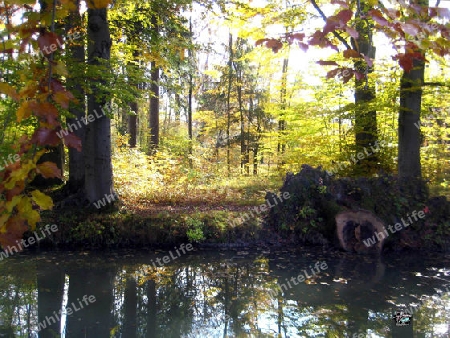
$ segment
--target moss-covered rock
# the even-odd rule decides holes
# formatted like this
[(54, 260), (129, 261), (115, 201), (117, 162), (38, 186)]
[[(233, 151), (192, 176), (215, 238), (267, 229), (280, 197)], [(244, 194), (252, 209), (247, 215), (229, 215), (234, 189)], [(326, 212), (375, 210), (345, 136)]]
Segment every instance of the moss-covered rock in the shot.
[[(320, 168), (314, 168), (304, 164), (301, 171), (296, 174), (288, 173), (279, 193), (289, 192), (291, 198), (271, 208), (265, 220), (265, 224), (274, 231), (287, 238), (294, 236), (295, 240), (323, 244), (336, 243), (336, 230), (335, 217), (339, 212), (347, 210), (368, 210), (381, 219), (386, 225), (395, 224), (415, 210), (424, 212), (426, 217), (413, 222), (411, 226), (389, 237), (385, 244), (387, 248), (395, 249), (407, 247), (413, 248), (426, 247), (435, 249), (448, 250), (450, 241), (450, 204), (445, 197), (430, 198), (426, 182), (412, 179), (401, 180), (394, 176), (382, 176), (370, 178), (363, 177), (357, 178), (336, 178)], [(270, 192), (267, 197), (271, 196)]]

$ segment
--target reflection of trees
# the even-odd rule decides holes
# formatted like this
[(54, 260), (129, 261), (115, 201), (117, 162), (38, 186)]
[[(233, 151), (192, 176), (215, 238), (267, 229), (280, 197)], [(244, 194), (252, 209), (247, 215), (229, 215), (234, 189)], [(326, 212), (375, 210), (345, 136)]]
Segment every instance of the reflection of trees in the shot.
[(45, 329), (39, 331), (39, 338), (53, 338), (60, 335), (61, 322), (55, 318), (54, 319), (55, 321), (49, 319), (47, 323), (47, 318), (53, 318), (55, 311), (58, 315), (58, 312), (61, 308), (64, 289), (64, 272), (59, 265), (51, 265), (42, 260), (37, 260), (37, 278), (38, 300), (39, 307), (38, 308), (38, 323), (44, 323), (47, 325)]
[(84, 264), (68, 269), (69, 281), (68, 299), (67, 306), (71, 306), (72, 303), (77, 305), (80, 309), (79, 302), (85, 295), (91, 295), (95, 296), (96, 301), (75, 312), (71, 316), (67, 316), (66, 337), (72, 337), (76, 338), (81, 337), (109, 337), (110, 329), (114, 326), (113, 317), (113, 279), (116, 273), (116, 267), (110, 264), (106, 265), (99, 262), (84, 262)]
[[(329, 268), (306, 282), (279, 293), (276, 299), (270, 298), (269, 289), (276, 290), (280, 284), (299, 274), (304, 267), (314, 263), (317, 259), (301, 257), (291, 260), (281, 257), (235, 260), (210, 254), (180, 258), (156, 270), (148, 262), (148, 257), (127, 262), (93, 257), (70, 259), (56, 255), (46, 259), (39, 259), (38, 263), (20, 258), (7, 264), (0, 262), (0, 319), (4, 321), (0, 328), (0, 333), (8, 337), (27, 337), (35, 330), (39, 319), (58, 311), (66, 296), (67, 306), (86, 295), (94, 295), (97, 301), (67, 317), (65, 337), (147, 337), (244, 337), (248, 336), (271, 337), (275, 335), (309, 337), (351, 337), (355, 333), (372, 332), (384, 337), (392, 336), (391, 310), (398, 304), (416, 302), (425, 294), (435, 294), (448, 277), (441, 272), (423, 269), (423, 265), (414, 270), (414, 260), (402, 259), (412, 267), (402, 272), (391, 262), (385, 263), (362, 256), (327, 260)], [(434, 331), (434, 337), (440, 337), (438, 324), (448, 324), (449, 310), (430, 298), (415, 314), (415, 330), (423, 334)], [(39, 337), (49, 336), (44, 330)], [(449, 302), (449, 294), (441, 298)], [(421, 275), (412, 273), (420, 270)]]
[(25, 261), (12, 257), (0, 262), (0, 335), (6, 337), (28, 337), (32, 332), (36, 319), (36, 271), (34, 261)]

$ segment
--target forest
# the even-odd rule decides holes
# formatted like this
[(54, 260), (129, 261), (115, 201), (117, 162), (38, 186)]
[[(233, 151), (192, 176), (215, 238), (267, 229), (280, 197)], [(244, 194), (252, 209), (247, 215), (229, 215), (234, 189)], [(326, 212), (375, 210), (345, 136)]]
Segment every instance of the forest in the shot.
[(450, 337), (450, 10), (449, 1), (425, 0), (7, 0), (0, 2), (0, 332), (0, 337), (26, 338), (288, 337), (373, 338)]
[[(409, 242), (408, 247), (446, 248), (450, 232), (448, 207), (450, 164), (450, 147), (448, 93), (449, 9), (441, 4), (422, 0), (412, 1), (274, 1), (128, 1), (10, 0), (1, 3), (2, 46), (1, 53), (1, 156), (0, 245), (6, 249), (47, 224), (56, 223), (59, 229), (51, 234), (53, 244), (98, 246), (192, 242), (204, 244), (259, 240), (264, 229), (284, 239), (331, 242), (336, 238), (336, 214), (357, 209), (369, 210), (372, 221), (371, 233), (419, 209), (430, 215), (407, 230), (407, 237), (393, 236), (392, 246), (402, 245), (393, 239)], [(293, 197), (274, 206), (268, 200), (278, 190)], [(268, 205), (249, 217), (251, 210), (266, 201)], [(417, 234), (428, 242), (411, 244)]]

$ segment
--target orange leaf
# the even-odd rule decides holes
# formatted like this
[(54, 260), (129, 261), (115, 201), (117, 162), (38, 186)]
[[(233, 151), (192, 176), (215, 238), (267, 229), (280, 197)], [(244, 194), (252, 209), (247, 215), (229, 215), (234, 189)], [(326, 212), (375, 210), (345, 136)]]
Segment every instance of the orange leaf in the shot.
[(10, 217), (6, 223), (6, 233), (0, 234), (0, 243), (3, 249), (7, 250), (12, 247), (14, 247), (20, 250), (20, 246), (15, 242), (21, 240), (23, 235), (28, 229), (26, 222), (22, 217), (16, 215), (11, 217)]
[(57, 166), (56, 164), (52, 162), (46, 161), (36, 166), (36, 172), (40, 174), (45, 178), (52, 178), (54, 177), (61, 178), (61, 171)]
[(353, 49), (348, 49), (343, 52), (343, 56), (346, 58), (361, 58), (361, 56), (359, 52)]
[(30, 105), (31, 109), (35, 112), (36, 116), (46, 119), (47, 123), (51, 125), (58, 126), (59, 124), (58, 120), (57, 119), (59, 114), (57, 109), (54, 105), (49, 102), (45, 102), (39, 103), (35, 101), (31, 101)]

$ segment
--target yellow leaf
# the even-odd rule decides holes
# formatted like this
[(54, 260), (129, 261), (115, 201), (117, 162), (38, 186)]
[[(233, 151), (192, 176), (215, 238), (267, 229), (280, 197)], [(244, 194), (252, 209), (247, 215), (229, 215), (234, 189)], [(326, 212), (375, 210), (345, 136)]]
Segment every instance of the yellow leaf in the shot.
[(30, 198), (26, 196), (23, 196), (23, 197), (17, 205), (17, 211), (24, 215), (28, 213), (32, 210), (32, 206)]
[(0, 216), (0, 233), (2, 232), (6, 232), (6, 227), (4, 230), (3, 228), (10, 216), (10, 214), (4, 214)]
[(53, 68), (56, 74), (67, 77), (68, 73), (67, 69), (65, 65), (62, 61), (57, 61), (56, 65)]
[(21, 200), (24, 196), (20, 195), (16, 196), (14, 196), (11, 201), (7, 201), (5, 204), (6, 210), (10, 213), (11, 213), (13, 209)]
[(105, 8), (113, 1), (111, 0), (88, 0), (87, 2), (88, 8), (93, 9), (100, 9)]
[(53, 202), (51, 198), (38, 190), (34, 190), (31, 194), (34, 202), (42, 209), (44, 210), (48, 210), (53, 208)]
[(30, 171), (36, 167), (36, 164), (30, 161), (26, 164), (24, 164), (18, 169), (13, 171), (8, 178), (5, 184), (4, 185), (5, 188), (9, 190), (13, 189), (16, 184), (16, 182), (20, 181), (24, 181), (28, 176)]
[(16, 113), (17, 117), (17, 121), (20, 122), (24, 119), (29, 117), (31, 114), (31, 110), (29, 106), (29, 102), (31, 101), (23, 101), (18, 109)]
[(0, 85), (0, 93), (6, 94), (12, 98), (17, 101), (19, 97), (15, 89), (7, 83), (1, 82)]
[(25, 215), (28, 223), (30, 226), (32, 231), (33, 230), (34, 230), (36, 226), (36, 223), (40, 221), (41, 220), (39, 212), (35, 210), (31, 210), (30, 212)]

